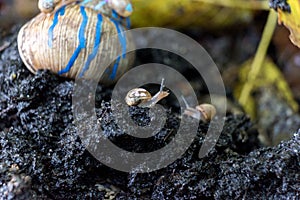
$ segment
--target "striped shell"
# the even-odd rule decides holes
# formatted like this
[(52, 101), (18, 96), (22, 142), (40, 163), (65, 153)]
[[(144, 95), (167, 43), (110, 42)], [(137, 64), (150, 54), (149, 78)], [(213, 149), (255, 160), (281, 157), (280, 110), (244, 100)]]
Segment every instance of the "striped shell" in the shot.
[(133, 47), (131, 36), (128, 32), (122, 32), (126, 29), (121, 25), (126, 23), (127, 19), (120, 16), (113, 10), (114, 16), (110, 17), (88, 6), (90, 1), (77, 2), (77, 1), (62, 6), (47, 14), (42, 12), (23, 26), (20, 31), (18, 37), (18, 46), (21, 57), (27, 68), (34, 73), (40, 69), (48, 69), (60, 75), (71, 78), (83, 77), (91, 79), (95, 78), (95, 74), (103, 73), (102, 78), (100, 82), (107, 84), (113, 83), (119, 77), (130, 67), (134, 57), (133, 53), (125, 54), (126, 50)]

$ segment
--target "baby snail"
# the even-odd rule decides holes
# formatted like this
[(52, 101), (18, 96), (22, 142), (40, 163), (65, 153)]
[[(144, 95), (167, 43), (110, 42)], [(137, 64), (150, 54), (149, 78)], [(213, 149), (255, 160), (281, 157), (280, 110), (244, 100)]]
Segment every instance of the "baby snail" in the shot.
[(205, 122), (207, 122), (211, 121), (216, 114), (216, 109), (213, 105), (205, 103), (206, 104), (201, 104), (197, 106), (194, 108), (190, 107), (183, 96), (182, 97), (183, 101), (186, 106), (186, 109), (185, 109), (183, 114), (186, 115), (190, 116), (196, 119), (201, 120)]
[(41, 12), (45, 13), (49, 13), (53, 11), (58, 4), (59, 2), (60, 4), (61, 0), (39, 0), (38, 3), (38, 8), (39, 8)]
[(152, 97), (150, 93), (146, 90), (142, 88), (135, 88), (129, 91), (126, 96), (125, 99), (127, 105), (132, 106), (147, 107), (151, 108), (152, 107), (158, 102), (169, 95), (169, 92), (167, 91), (163, 91), (164, 85), (164, 79), (162, 79), (159, 92), (158, 92)]
[(41, 13), (25, 24), (20, 30), (18, 36), (18, 49), (21, 57), (24, 63), (29, 70), (34, 73), (40, 69), (47, 69), (59, 75), (71, 78), (80, 78), (95, 79), (100, 72), (102, 75), (101, 82), (108, 85), (113, 83), (126, 71), (130, 68), (134, 58), (134, 53), (126, 53), (128, 49), (133, 49), (134, 46), (131, 34), (125, 31), (129, 26), (129, 16), (133, 10), (130, 0), (39, 0), (38, 5), (40, 9)]

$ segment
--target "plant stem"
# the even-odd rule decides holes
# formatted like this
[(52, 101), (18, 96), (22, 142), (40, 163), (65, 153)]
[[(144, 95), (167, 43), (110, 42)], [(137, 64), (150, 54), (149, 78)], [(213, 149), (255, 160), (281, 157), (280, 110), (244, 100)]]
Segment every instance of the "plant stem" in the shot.
[(257, 50), (253, 61), (251, 65), (251, 67), (247, 80), (244, 85), (242, 89), (239, 101), (242, 106), (245, 106), (251, 92), (253, 88), (255, 81), (256, 78), (261, 70), (262, 65), (266, 56), (267, 50), (269, 45), (276, 26), (277, 20), (277, 15), (275, 11), (271, 10), (270, 11), (268, 17), (267, 22), (264, 28), (263, 34)]

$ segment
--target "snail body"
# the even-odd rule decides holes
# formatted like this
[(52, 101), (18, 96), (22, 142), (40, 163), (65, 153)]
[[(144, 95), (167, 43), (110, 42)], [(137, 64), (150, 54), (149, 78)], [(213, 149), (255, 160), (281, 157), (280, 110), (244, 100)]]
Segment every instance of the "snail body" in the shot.
[[(47, 9), (43, 9), (43, 4), (41, 4), (41, 13), (23, 26), (19, 32), (18, 39), (18, 46), (20, 55), (27, 68), (34, 73), (40, 69), (48, 69), (60, 75), (71, 78), (83, 77), (93, 79), (96, 74), (103, 73), (102, 78), (102, 82), (106, 84), (112, 83), (126, 71), (130, 66), (133, 60), (134, 55), (132, 53), (126, 54), (126, 50), (133, 47), (130, 33), (123, 32), (127, 29), (123, 25), (127, 19), (119, 15), (111, 8), (111, 12), (116, 14), (111, 16), (93, 8), (91, 3), (99, 3), (104, 1), (94, 0), (86, 1), (70, 1), (66, 0), (62, 2), (56, 0), (52, 0), (54, 3), (49, 5), (54, 7)], [(106, 63), (109, 61), (115, 61), (112, 63)], [(114, 40), (110, 39), (114, 35)], [(48, 0), (39, 0), (43, 2)]]

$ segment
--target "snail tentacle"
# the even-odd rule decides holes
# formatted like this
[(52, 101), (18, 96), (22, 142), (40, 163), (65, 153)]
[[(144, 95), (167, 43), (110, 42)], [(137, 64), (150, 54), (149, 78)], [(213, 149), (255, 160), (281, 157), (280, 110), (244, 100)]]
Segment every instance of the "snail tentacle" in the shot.
[(145, 101), (139, 104), (138, 106), (141, 107), (148, 107), (150, 108), (157, 104), (158, 102), (169, 95), (169, 92), (167, 91), (163, 91), (164, 85), (164, 80), (163, 78), (161, 83), (159, 92), (156, 93), (152, 98), (147, 101)]
[(186, 107), (186, 109), (185, 109), (183, 114), (186, 115), (193, 117), (194, 119), (201, 120), (201, 113), (197, 110), (196, 109), (189, 106), (189, 105), (183, 95), (182, 98), (182, 99)]

